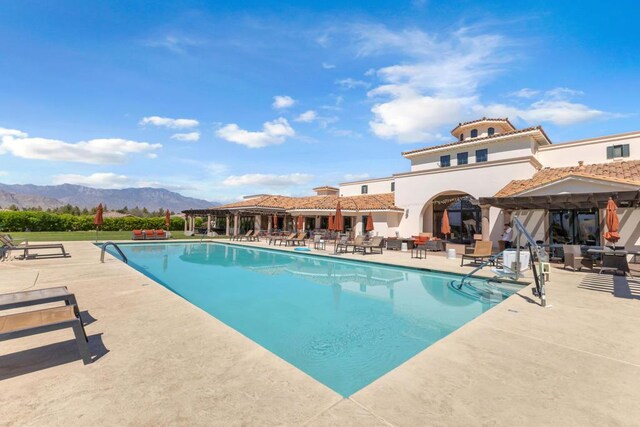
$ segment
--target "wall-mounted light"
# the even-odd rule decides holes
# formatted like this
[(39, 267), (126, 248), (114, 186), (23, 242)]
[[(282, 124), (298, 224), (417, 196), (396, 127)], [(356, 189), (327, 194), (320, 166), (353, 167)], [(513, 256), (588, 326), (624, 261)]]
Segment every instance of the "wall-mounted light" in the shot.
[(405, 212), (405, 218), (408, 218), (409, 214), (409, 209), (406, 209)]

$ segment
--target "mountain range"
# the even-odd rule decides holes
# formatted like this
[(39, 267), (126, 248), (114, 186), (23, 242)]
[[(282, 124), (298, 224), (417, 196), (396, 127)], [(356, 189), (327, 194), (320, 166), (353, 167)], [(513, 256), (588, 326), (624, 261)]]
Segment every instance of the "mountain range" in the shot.
[(194, 209), (211, 207), (220, 204), (200, 199), (187, 197), (175, 192), (160, 188), (149, 188), (101, 189), (69, 184), (43, 186), (28, 184), (0, 184), (0, 207), (7, 208), (13, 204), (20, 208), (39, 207), (44, 209), (53, 208), (69, 204), (83, 208), (92, 208), (101, 203), (111, 210), (121, 209), (126, 206), (130, 208), (138, 207), (142, 209), (144, 207), (151, 211), (157, 210), (161, 208), (177, 212), (187, 209)]

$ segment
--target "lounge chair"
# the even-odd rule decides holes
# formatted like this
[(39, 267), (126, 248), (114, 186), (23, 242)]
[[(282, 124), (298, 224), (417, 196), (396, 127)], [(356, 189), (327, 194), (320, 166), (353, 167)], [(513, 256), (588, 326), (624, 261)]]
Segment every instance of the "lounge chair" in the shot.
[(296, 237), (296, 233), (290, 233), (290, 234), (286, 236), (282, 235), (280, 236), (276, 236), (270, 240), (272, 241), (274, 245), (274, 247), (277, 242), (281, 246), (283, 242), (285, 242), (290, 239), (292, 239)]
[(250, 236), (253, 232), (253, 230), (248, 230), (244, 235), (238, 234), (232, 235), (229, 240), (233, 240), (240, 241), (244, 238)]
[(157, 240), (164, 240), (168, 239), (168, 235), (167, 234), (164, 230), (160, 229), (161, 230), (154, 230), (155, 235)]
[(383, 237), (377, 236), (371, 239), (371, 240), (360, 245), (354, 246), (354, 252), (362, 251), (362, 255), (366, 255), (368, 251), (368, 253), (372, 254), (376, 252), (382, 255), (383, 251), (384, 240)]
[(32, 311), (23, 312), (4, 316), (0, 316), (0, 341), (24, 337), (47, 332), (68, 328), (73, 329), (80, 354), (85, 365), (91, 363), (91, 356), (87, 342), (88, 342), (84, 328), (79, 316), (79, 312), (76, 305), (68, 305), (64, 306)]
[(563, 269), (569, 266), (575, 271), (580, 270), (584, 267), (591, 269), (593, 269), (593, 261), (591, 257), (582, 255), (581, 246), (579, 245), (563, 245), (564, 259), (564, 264)]
[(144, 240), (145, 238), (145, 236), (142, 230), (132, 230), (132, 235), (131, 239), (134, 240)]
[(335, 244), (334, 253), (347, 253), (348, 236), (340, 236), (339, 240), (336, 240)]
[(0, 235), (0, 242), (5, 246), (5, 250), (16, 251), (22, 251), (23, 253), (20, 259), (26, 259), (39, 257), (48, 257), (61, 256), (57, 253), (51, 254), (30, 254), (29, 251), (33, 250), (56, 249), (60, 249), (62, 257), (67, 257), (69, 256), (62, 243), (44, 244), (40, 244), (32, 245), (34, 244), (21, 243), (15, 246), (13, 239), (7, 235)]
[(0, 310), (5, 309), (10, 309), (59, 301), (64, 301), (66, 305), (78, 305), (74, 294), (69, 292), (66, 286), (60, 286), (58, 287), (47, 288), (28, 291), (24, 291), (5, 294), (0, 294)]
[(248, 232), (243, 235), (239, 236), (238, 241), (242, 241), (243, 239), (249, 241), (253, 240), (254, 230), (249, 230)]
[(462, 257), (460, 266), (463, 266), (465, 259), (470, 259), (475, 264), (479, 262), (482, 262), (488, 259), (492, 256), (492, 241), (480, 241), (475, 244), (474, 248), (473, 253), (469, 254), (463, 254)]
[(306, 246), (306, 232), (299, 232), (292, 237), (285, 240), (285, 246)]
[(143, 231), (145, 238), (145, 240), (155, 240), (156, 238), (156, 234), (155, 236), (154, 230), (145, 230)]
[(352, 241), (340, 241), (336, 246), (336, 253), (344, 253), (349, 252), (350, 248), (352, 253), (355, 253), (356, 247), (361, 247), (364, 243), (364, 236), (358, 236)]

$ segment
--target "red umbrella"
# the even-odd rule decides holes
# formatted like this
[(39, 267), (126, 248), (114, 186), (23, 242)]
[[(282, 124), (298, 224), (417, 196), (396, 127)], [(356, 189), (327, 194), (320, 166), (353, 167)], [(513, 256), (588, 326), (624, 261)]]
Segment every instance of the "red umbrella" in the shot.
[(340, 202), (338, 200), (334, 221), (334, 230), (340, 232), (344, 231), (343, 230), (343, 219), (340, 206)]
[(441, 226), (441, 233), (446, 236), (447, 235), (451, 234), (451, 230), (447, 210), (445, 209), (443, 213), (443, 216)]
[(334, 227), (334, 220), (332, 215), (330, 214), (328, 218), (328, 229), (329, 231), (333, 231)]
[(300, 231), (302, 230), (304, 224), (304, 220), (302, 215), (299, 215), (297, 221), (297, 230)]
[(98, 239), (98, 230), (101, 225), (103, 225), (104, 221), (103, 216), (103, 207), (101, 203), (100, 203), (97, 209), (93, 222), (96, 227), (96, 242)]
[(617, 214), (617, 206), (613, 199), (609, 198), (607, 205), (606, 212), (606, 220), (607, 232), (604, 233), (604, 238), (608, 241), (612, 243), (616, 242), (620, 239), (619, 230), (619, 218)]
[(374, 225), (372, 216), (371, 212), (370, 212), (367, 218), (367, 220), (365, 230), (367, 232), (373, 231), (374, 229)]
[(169, 210), (166, 210), (165, 215), (165, 223), (167, 231), (169, 231), (170, 227), (171, 215)]

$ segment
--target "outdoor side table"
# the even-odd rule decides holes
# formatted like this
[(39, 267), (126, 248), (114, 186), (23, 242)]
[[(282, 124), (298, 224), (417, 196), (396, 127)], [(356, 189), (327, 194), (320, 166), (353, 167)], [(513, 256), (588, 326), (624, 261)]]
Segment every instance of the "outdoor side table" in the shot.
[(427, 250), (426, 252), (426, 247), (423, 245), (416, 245), (418, 246), (413, 246), (411, 249), (411, 258), (422, 259), (422, 258), (426, 258)]

